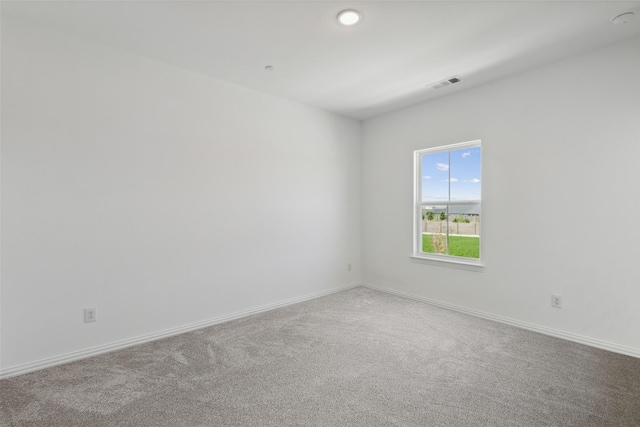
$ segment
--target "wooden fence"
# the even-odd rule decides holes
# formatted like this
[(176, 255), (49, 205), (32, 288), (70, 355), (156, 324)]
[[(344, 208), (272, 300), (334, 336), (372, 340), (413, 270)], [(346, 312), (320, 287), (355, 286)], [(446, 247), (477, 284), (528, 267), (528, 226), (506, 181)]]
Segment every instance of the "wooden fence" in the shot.
[(449, 234), (470, 235), (478, 236), (480, 231), (480, 224), (479, 220), (473, 220), (469, 223), (461, 222), (453, 222), (452, 218), (450, 221), (442, 220), (431, 220), (423, 219), (423, 232), (432, 233), (438, 233), (445, 234), (447, 231), (447, 221), (449, 225)]

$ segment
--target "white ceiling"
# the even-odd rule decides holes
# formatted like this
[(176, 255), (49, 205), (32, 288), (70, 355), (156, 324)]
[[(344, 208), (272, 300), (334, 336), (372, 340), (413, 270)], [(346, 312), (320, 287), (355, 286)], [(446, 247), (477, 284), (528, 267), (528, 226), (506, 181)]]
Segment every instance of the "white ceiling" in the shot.
[[(640, 34), (640, 1), (451, 1), (92, 1), (78, 2), (56, 1), (34, 2), (30, 1), (2, 2), (2, 13), (93, 39), (106, 44), (243, 86), (358, 119), (365, 119), (432, 98), (449, 94), (574, 54)], [(338, 12), (347, 8), (357, 8), (365, 17), (354, 27), (341, 27), (335, 18)], [(636, 10), (636, 20), (622, 26), (614, 26), (609, 22), (613, 16), (628, 10)], [(454, 75), (460, 76), (463, 82), (441, 89), (427, 89), (426, 85)], [(273, 65), (273, 71), (265, 71), (265, 65)]]

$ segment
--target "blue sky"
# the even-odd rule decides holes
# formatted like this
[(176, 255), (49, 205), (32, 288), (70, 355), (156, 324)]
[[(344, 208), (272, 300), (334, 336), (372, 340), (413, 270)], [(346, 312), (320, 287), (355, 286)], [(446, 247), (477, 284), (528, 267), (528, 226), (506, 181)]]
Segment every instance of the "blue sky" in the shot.
[(423, 155), (422, 160), (422, 197), (423, 201), (444, 200), (479, 200), (481, 188), (480, 176), (481, 164), (481, 151), (480, 147), (471, 148)]

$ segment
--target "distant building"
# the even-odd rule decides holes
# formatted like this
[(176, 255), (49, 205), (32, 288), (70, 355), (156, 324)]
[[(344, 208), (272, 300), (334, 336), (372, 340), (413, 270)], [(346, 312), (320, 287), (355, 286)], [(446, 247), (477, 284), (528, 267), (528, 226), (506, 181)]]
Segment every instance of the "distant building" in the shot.
[[(472, 216), (480, 216), (480, 206), (475, 204), (469, 204), (467, 205), (449, 205), (449, 216), (455, 215)], [(427, 212), (433, 212), (435, 216), (439, 216), (442, 212), (446, 212), (446, 207), (436, 206), (437, 207), (430, 206), (426, 206), (422, 208), (425, 216)]]

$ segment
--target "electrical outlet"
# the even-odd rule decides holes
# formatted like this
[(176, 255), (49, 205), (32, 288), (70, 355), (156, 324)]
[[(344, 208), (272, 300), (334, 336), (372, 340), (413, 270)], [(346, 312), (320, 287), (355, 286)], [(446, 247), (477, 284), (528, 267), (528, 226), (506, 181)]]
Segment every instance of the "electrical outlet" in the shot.
[(97, 321), (97, 311), (95, 307), (91, 308), (86, 308), (84, 311), (84, 319), (85, 323), (93, 322)]
[(350, 271), (352, 270), (352, 264), (350, 263), (348, 263), (347, 270)]
[(562, 296), (553, 294), (552, 293), (551, 302), (552, 307), (558, 308), (562, 308)]

